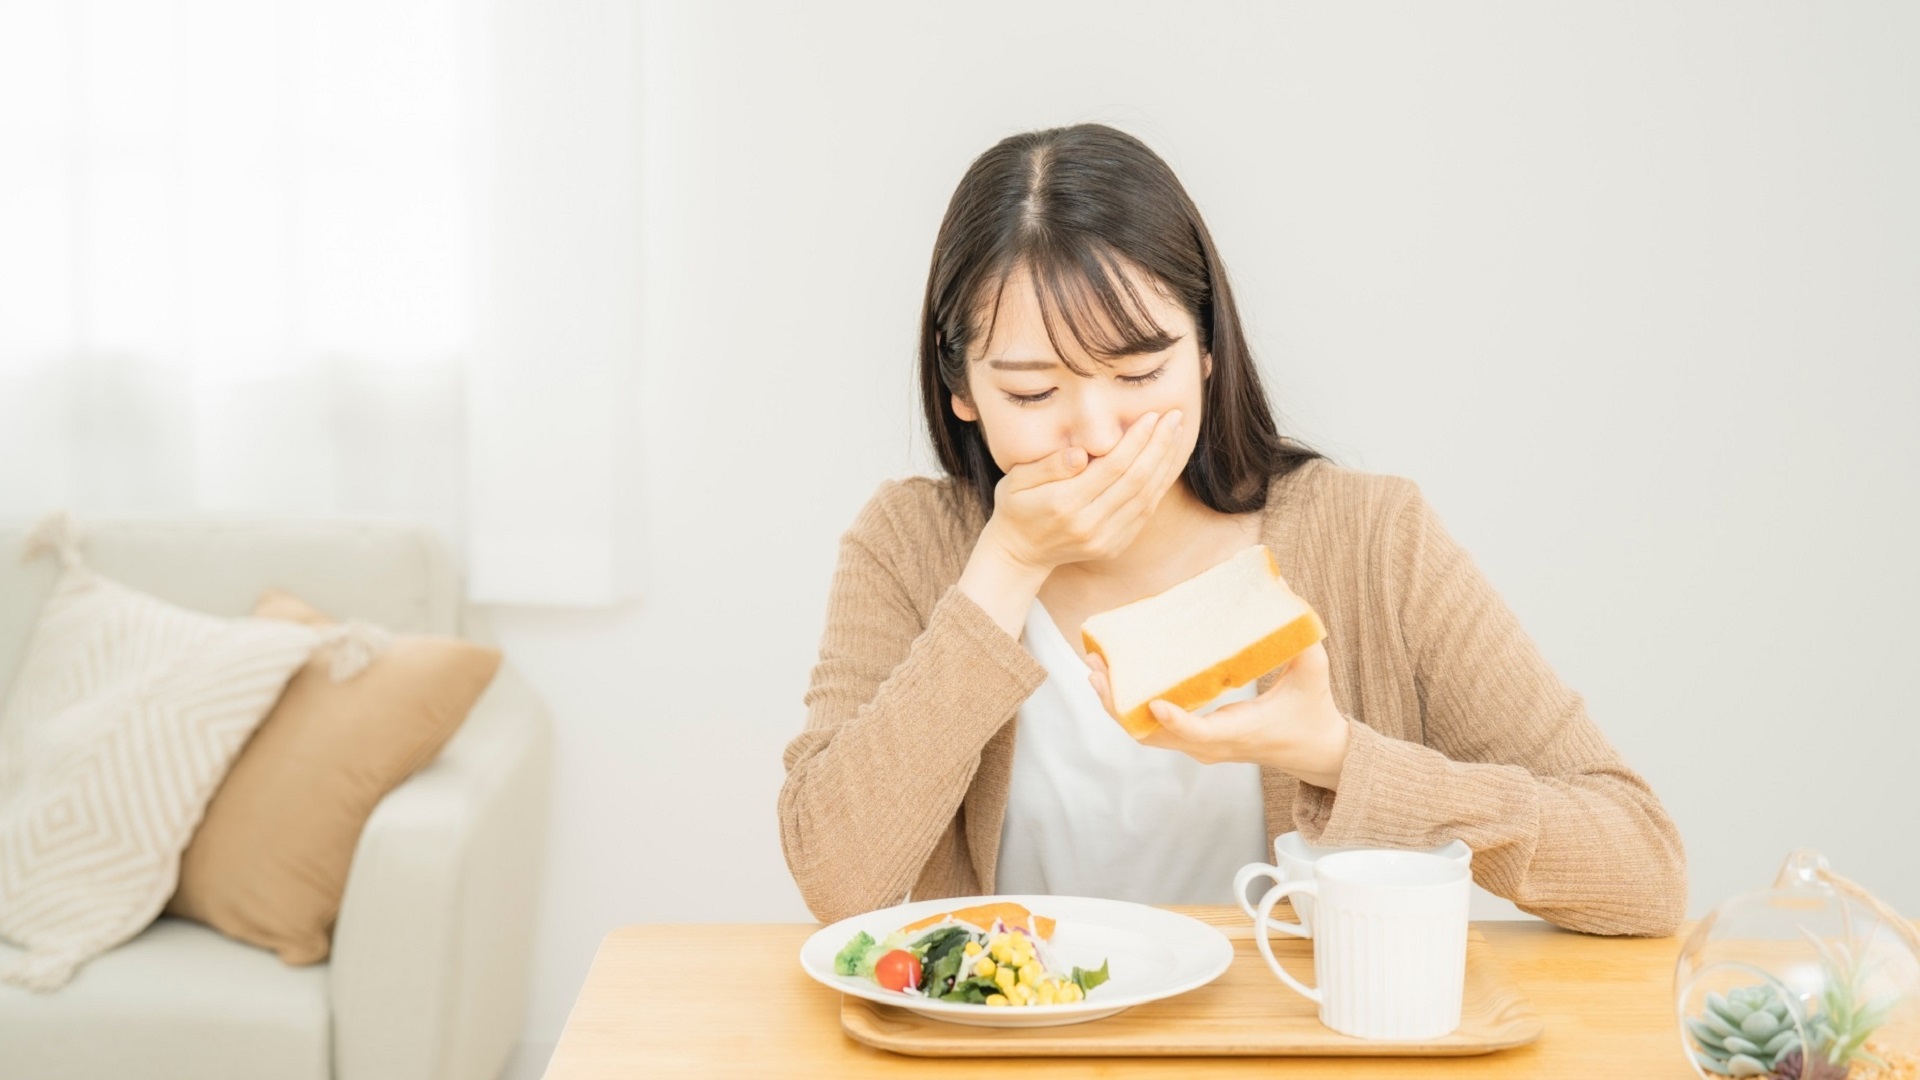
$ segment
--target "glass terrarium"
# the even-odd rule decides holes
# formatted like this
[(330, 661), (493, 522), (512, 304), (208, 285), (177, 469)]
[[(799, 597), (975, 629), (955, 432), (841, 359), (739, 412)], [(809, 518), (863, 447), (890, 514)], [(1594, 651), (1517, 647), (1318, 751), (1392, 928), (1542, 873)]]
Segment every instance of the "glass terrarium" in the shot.
[(1682, 947), (1676, 968), (1675, 989), (1683, 1050), (1701, 1077), (1773, 1077), (1782, 1080), (1920, 1080), (1920, 938), (1910, 923), (1855, 884), (1835, 874), (1819, 853), (1802, 849), (1789, 855), (1772, 888), (1734, 896), (1703, 919)]

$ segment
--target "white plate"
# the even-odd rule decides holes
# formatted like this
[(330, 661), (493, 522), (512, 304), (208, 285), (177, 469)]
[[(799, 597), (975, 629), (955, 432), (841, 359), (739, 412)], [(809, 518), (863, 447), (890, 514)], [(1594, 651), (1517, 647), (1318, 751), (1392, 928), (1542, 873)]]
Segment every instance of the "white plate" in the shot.
[[(900, 905), (841, 920), (813, 934), (801, 948), (800, 963), (808, 975), (830, 988), (879, 1003), (895, 1006), (943, 1021), (989, 1027), (1038, 1027), (1078, 1023), (1110, 1016), (1132, 1006), (1172, 996), (1203, 986), (1224, 972), (1233, 959), (1233, 945), (1219, 930), (1186, 916), (1131, 902), (1083, 897), (1014, 895), (927, 900)], [(877, 940), (923, 918), (1001, 900), (1019, 903), (1036, 915), (1057, 920), (1049, 951), (1058, 967), (1096, 969), (1105, 961), (1109, 966), (1109, 981), (1093, 989), (1082, 1002), (1051, 1006), (999, 1007), (932, 1000), (884, 989), (866, 978), (836, 975), (833, 958), (862, 930)]]

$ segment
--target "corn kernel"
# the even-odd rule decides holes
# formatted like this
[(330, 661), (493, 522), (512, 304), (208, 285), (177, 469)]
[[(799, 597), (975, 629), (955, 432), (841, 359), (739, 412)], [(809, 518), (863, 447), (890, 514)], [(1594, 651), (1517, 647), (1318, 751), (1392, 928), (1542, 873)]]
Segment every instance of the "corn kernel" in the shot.
[(973, 967), (973, 972), (976, 977), (993, 977), (998, 969), (996, 963), (989, 957), (982, 956)]
[(1057, 1003), (1057, 993), (1054, 981), (1047, 981), (1039, 984), (1037, 995), (1038, 1005), (1053, 1005)]
[(1085, 994), (1084, 990), (1077, 984), (1073, 983), (1069, 983), (1065, 986), (1069, 996), (1068, 1000), (1072, 1002), (1078, 1002), (1084, 1000)]
[(983, 947), (979, 942), (970, 940), (966, 944), (964, 948), (964, 954), (969, 957), (977, 956), (984, 951)]
[(1013, 988), (1012, 997), (1017, 1004), (1024, 1006), (1034, 1004), (1037, 996), (1031, 986), (1025, 983), (1019, 983)]
[(999, 994), (994, 994), (986, 996), (985, 1003), (988, 1006), (1003, 1007), (1010, 1005), (1010, 1001), (1006, 996)]
[(1013, 952), (1007, 944), (1003, 942), (991, 945), (988, 952), (999, 964), (1010, 964), (1013, 959)]
[(1028, 986), (1033, 986), (1039, 983), (1042, 977), (1043, 973), (1039, 965), (1035, 963), (1030, 962), (1017, 968), (1018, 976), (1021, 983)]
[(998, 933), (990, 934), (988, 938), (988, 945), (991, 947), (998, 947), (1010, 944), (1010, 935), (1004, 933)]
[(997, 986), (1005, 993), (1011, 996), (1014, 988), (1017, 984), (1017, 977), (1014, 969), (1006, 967), (999, 967), (992, 977)]

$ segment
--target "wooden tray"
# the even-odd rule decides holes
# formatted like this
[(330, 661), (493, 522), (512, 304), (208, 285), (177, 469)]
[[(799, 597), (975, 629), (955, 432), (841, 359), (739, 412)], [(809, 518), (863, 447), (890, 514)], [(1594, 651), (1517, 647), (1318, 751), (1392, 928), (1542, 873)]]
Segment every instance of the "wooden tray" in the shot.
[[(925, 1057), (1030, 1056), (1458, 1056), (1482, 1054), (1531, 1042), (1543, 1031), (1540, 1017), (1518, 991), (1476, 927), (1469, 930), (1461, 1027), (1443, 1038), (1418, 1042), (1364, 1040), (1336, 1033), (1319, 1023), (1316, 1005), (1285, 987), (1268, 969), (1255, 944), (1250, 920), (1236, 912), (1230, 917), (1188, 912), (1221, 929), (1234, 942), (1235, 956), (1230, 968), (1211, 984), (1182, 995), (1134, 1007), (1109, 1018), (1085, 1023), (1042, 1028), (986, 1028), (944, 1023), (895, 1007), (843, 995), (840, 1020), (846, 1033), (860, 1042), (896, 1053)], [(1310, 941), (1274, 936), (1274, 952), (1291, 973), (1309, 982), (1314, 978)]]

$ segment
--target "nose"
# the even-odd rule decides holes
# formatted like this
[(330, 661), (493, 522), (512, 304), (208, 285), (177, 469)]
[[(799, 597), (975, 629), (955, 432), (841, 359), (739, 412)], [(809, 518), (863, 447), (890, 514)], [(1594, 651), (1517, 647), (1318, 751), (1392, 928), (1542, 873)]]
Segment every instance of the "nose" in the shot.
[(1090, 395), (1091, 400), (1083, 399), (1073, 417), (1069, 445), (1076, 445), (1084, 449), (1093, 457), (1101, 457), (1112, 451), (1121, 439), (1126, 429), (1125, 419), (1108, 403), (1100, 400), (1100, 395)]

